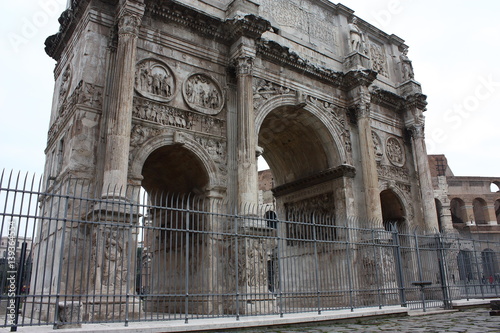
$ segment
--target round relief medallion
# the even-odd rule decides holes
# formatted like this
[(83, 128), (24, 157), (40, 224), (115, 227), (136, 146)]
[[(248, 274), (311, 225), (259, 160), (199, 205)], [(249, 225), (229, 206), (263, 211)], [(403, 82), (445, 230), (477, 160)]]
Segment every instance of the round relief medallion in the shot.
[(404, 149), (400, 142), (397, 138), (393, 137), (391, 137), (387, 139), (386, 144), (386, 154), (389, 160), (393, 165), (401, 167), (405, 164), (405, 158)]
[(222, 110), (224, 102), (224, 97), (223, 92), (216, 80), (205, 74), (197, 73), (188, 77), (183, 86), (183, 96), (185, 101), (192, 109), (206, 114), (213, 115), (217, 114)]
[(172, 100), (175, 92), (175, 79), (173, 73), (167, 65), (157, 60), (151, 59), (147, 59), (142, 61), (137, 65), (135, 81), (135, 89), (141, 96), (162, 102), (168, 102)]

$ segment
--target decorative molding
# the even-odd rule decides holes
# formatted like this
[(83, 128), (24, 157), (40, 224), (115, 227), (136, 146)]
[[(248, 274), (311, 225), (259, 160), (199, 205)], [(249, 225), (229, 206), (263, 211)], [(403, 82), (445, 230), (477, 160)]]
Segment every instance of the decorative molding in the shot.
[(377, 77), (377, 72), (369, 69), (358, 69), (356, 70), (351, 70), (346, 73), (343, 78), (343, 87), (348, 90), (361, 86), (366, 87), (370, 86), (374, 82)]
[(267, 31), (271, 30), (271, 26), (270, 22), (266, 20), (261, 17), (251, 14), (244, 15), (238, 15), (233, 18), (226, 20), (224, 26), (227, 32), (227, 36), (230, 41), (233, 41), (241, 36), (245, 36), (251, 38), (256, 39), (260, 38), (263, 33)]
[(398, 111), (402, 110), (404, 108), (406, 101), (404, 98), (396, 94), (383, 89), (377, 86), (373, 86), (370, 90), (371, 100), (372, 103), (381, 106), (386, 107), (393, 110)]
[(165, 0), (163, 1), (159, 1), (151, 2), (146, 8), (146, 12), (152, 14), (150, 15), (161, 17), (164, 21), (177, 23), (185, 26), (207, 36), (226, 41), (226, 33), (223, 25), (223, 21), (214, 17), (212, 17), (181, 4), (176, 1), (170, 0)]
[(282, 65), (284, 64), (299, 70), (303, 73), (319, 78), (332, 84), (337, 87), (341, 86), (343, 82), (343, 73), (335, 71), (313, 63), (308, 60), (301, 57), (294, 51), (273, 41), (265, 39), (260, 39), (257, 43), (257, 53), (271, 61)]

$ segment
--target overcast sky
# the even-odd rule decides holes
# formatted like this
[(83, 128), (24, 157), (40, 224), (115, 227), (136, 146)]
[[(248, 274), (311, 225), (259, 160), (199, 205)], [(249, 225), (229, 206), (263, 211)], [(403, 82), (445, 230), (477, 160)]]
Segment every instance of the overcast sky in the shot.
[[(404, 39), (410, 47), (409, 56), (413, 63), (416, 80), (422, 84), (423, 91), (428, 97), (428, 110), (426, 114), (426, 138), (429, 154), (445, 154), (455, 175), (464, 176), (500, 176), (500, 155), (498, 149), (500, 134), (498, 117), (500, 105), (500, 21), (500, 0), (478, 0), (473, 2), (462, 0), (343, 0), (343, 4), (354, 10), (356, 15), (376, 26), (389, 34), (395, 34)], [(57, 20), (66, 5), (66, 0), (19, 0), (3, 2), (0, 23), (0, 61), (2, 65), (0, 80), (0, 168), (42, 173), (44, 163), (44, 152), (47, 136), (54, 83), (53, 72), (55, 62), (44, 53), (44, 39), (57, 31), (59, 26)]]

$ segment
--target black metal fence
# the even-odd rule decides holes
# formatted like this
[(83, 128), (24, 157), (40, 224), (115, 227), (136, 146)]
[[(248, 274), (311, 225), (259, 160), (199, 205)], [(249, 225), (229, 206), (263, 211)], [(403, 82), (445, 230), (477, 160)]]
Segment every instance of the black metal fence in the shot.
[(234, 317), (258, 315), (285, 315), (290, 313), (371, 307), (400, 306), (412, 308), (447, 307), (455, 299), (500, 297), (500, 243), (461, 238), (456, 235), (428, 234), (390, 230), (375, 230), (356, 228), (361, 224), (354, 218), (339, 222), (333, 217), (307, 211), (281, 211), (269, 206), (234, 210), (218, 198), (209, 197), (161, 195), (149, 196), (138, 189), (128, 191), (125, 195), (102, 199), (100, 195), (94, 195), (92, 186), (83, 180), (69, 179), (59, 188), (49, 187), (50, 192), (42, 191), (42, 179), (11, 174), (1, 174), (0, 183), (1, 224), (0, 269), (0, 310), (1, 326), (53, 325), (69, 327), (85, 323), (172, 320), (214, 317)]

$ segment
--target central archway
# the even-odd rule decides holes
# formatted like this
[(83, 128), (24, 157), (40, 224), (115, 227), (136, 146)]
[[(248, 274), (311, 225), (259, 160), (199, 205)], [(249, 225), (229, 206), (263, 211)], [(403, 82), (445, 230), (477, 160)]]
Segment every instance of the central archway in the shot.
[[(205, 208), (205, 192), (209, 182), (209, 175), (202, 161), (194, 152), (179, 144), (160, 146), (151, 152), (145, 161), (142, 170), (142, 186), (148, 195), (148, 211), (144, 228), (143, 285), (145, 295), (145, 311), (179, 313), (184, 310), (183, 299), (179, 295), (185, 292), (188, 285), (191, 294), (205, 294), (211, 291), (212, 286), (206, 278), (211, 268), (209, 263), (208, 226), (206, 214), (202, 213)], [(194, 313), (204, 312), (209, 303), (204, 300), (190, 304), (190, 311)]]
[(143, 167), (142, 172), (143, 179), (142, 184), (143, 188), (152, 196), (160, 194), (192, 194), (201, 195), (209, 182), (208, 175), (200, 159), (193, 153), (189, 150), (179, 145), (171, 145), (161, 147), (152, 152), (146, 160)]

